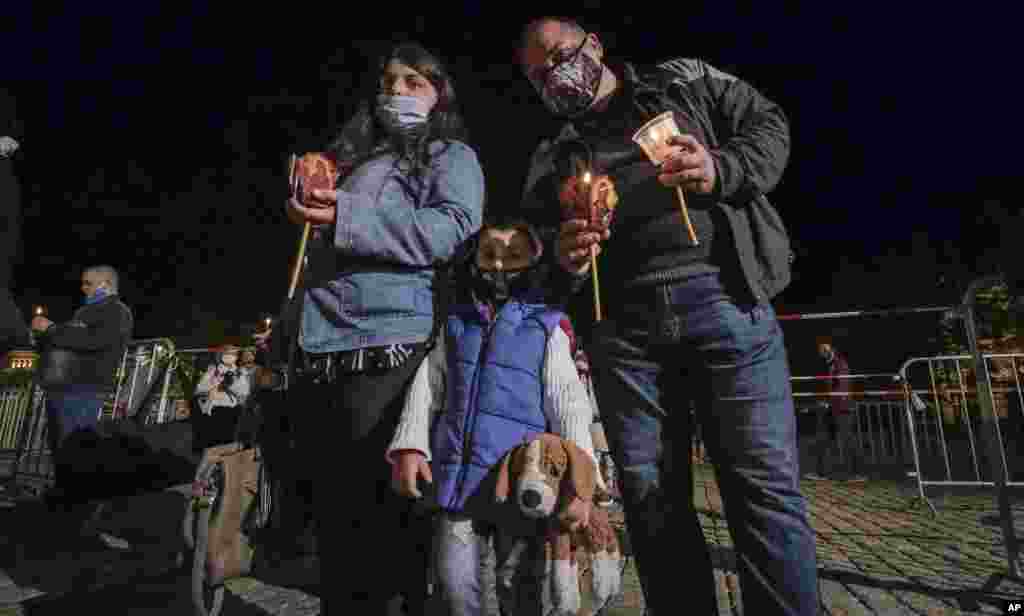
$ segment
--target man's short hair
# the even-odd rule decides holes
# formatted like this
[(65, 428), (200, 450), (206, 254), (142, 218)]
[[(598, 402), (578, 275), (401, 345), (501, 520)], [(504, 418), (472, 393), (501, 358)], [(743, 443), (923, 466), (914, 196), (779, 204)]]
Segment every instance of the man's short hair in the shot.
[(83, 273), (91, 273), (96, 275), (109, 284), (111, 292), (117, 293), (119, 288), (119, 276), (117, 271), (114, 267), (107, 265), (97, 265), (86, 268)]
[(540, 17), (533, 19), (525, 25), (521, 32), (519, 43), (517, 50), (517, 57), (521, 65), (524, 51), (530, 42), (531, 37), (544, 25), (552, 22), (560, 24), (563, 28), (582, 37), (587, 34), (587, 30), (583, 27), (579, 21), (570, 17), (549, 15)]

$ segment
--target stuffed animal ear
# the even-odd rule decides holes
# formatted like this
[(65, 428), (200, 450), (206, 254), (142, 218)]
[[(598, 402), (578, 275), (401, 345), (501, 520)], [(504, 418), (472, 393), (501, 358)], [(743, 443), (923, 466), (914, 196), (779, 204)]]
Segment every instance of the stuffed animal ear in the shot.
[(570, 486), (575, 494), (586, 503), (592, 502), (595, 492), (597, 469), (589, 455), (573, 442), (563, 439), (562, 444), (568, 458), (568, 467), (566, 471), (566, 477), (570, 482)]
[(511, 475), (513, 463), (512, 460), (514, 455), (518, 453), (524, 446), (520, 445), (508, 451), (503, 457), (499, 469), (495, 489), (495, 500), (499, 503), (503, 503), (507, 501), (511, 488)]

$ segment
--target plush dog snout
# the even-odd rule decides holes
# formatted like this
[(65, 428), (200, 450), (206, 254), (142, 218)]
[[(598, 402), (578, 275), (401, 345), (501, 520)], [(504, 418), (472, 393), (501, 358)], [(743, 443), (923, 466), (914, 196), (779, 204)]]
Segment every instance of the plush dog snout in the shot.
[(542, 496), (537, 490), (527, 490), (523, 492), (521, 499), (523, 506), (528, 508), (533, 509), (540, 505), (542, 501)]
[(552, 488), (540, 480), (527, 480), (521, 482), (518, 492), (518, 500), (520, 511), (528, 518), (539, 519), (551, 515), (554, 511), (557, 499), (557, 495)]

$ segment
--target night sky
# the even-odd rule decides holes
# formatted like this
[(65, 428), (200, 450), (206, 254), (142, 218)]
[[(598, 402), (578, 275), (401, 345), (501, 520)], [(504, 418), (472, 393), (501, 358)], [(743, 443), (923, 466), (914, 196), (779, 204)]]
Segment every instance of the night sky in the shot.
[[(1, 14), (0, 86), (14, 92), (26, 133), (18, 163), (23, 188), (25, 232), (14, 292), (24, 309), (44, 302), (55, 319), (66, 318), (80, 301), (76, 286), (81, 264), (109, 261), (123, 272), (122, 294), (137, 314), (137, 336), (184, 336), (211, 328), (210, 321), (248, 323), (279, 308), (299, 230), (283, 217), (284, 162), (289, 153), (320, 149), (354, 107), (356, 89), (365, 86), (375, 54), (394, 38), (409, 36), (440, 52), (454, 72), (457, 91), (487, 178), (490, 204), (514, 206), (535, 141), (557, 127), (511, 61), (518, 30), (533, 14), (451, 1), (419, 12), (391, 2), (387, 16), (353, 15), (350, 3), (276, 3), (272, 8), (215, 12), (203, 3), (74, 3), (75, 8), (5, 1)], [(589, 2), (575, 14), (597, 30), (610, 53), (639, 63), (693, 55), (744, 78), (782, 106), (790, 119), (794, 146), (785, 179), (769, 198), (780, 209), (797, 247), (796, 281), (776, 302), (780, 313), (950, 303), (970, 276), (996, 268), (994, 250), (1020, 200), (1009, 188), (1018, 163), (1019, 69), (1013, 66), (1020, 35), (1008, 32), (1013, 20), (980, 2), (958, 7), (967, 14), (854, 3), (794, 12), (756, 2), (757, 9), (716, 2), (652, 4), (648, 13), (630, 16)]]

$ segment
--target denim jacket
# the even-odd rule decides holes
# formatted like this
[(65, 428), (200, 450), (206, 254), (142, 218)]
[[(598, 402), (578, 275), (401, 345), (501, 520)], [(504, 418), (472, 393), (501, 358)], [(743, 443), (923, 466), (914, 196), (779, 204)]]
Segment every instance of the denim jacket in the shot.
[(428, 338), (434, 322), (432, 290), (435, 268), (451, 259), (458, 247), (481, 227), (485, 189), (482, 170), (475, 152), (461, 141), (435, 142), (430, 145), (431, 162), (423, 179), (412, 178), (397, 167), (395, 157), (386, 152), (360, 165), (345, 179), (337, 192), (337, 217), (333, 227), (318, 229), (309, 247), (299, 344), (304, 351), (315, 353), (346, 351), (360, 348), (422, 342)]

